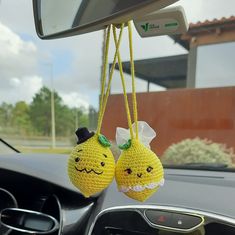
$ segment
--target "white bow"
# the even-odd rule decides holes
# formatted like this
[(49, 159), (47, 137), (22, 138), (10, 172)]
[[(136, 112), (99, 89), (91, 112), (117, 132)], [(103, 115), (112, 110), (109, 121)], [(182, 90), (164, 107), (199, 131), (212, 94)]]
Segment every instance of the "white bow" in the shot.
[[(150, 143), (156, 136), (156, 132), (144, 121), (138, 121), (138, 130), (139, 138), (140, 142), (146, 146), (146, 147), (150, 148)], [(125, 128), (117, 127), (116, 132), (116, 141), (118, 146), (127, 143), (127, 142), (130, 138), (130, 130)], [(135, 123), (133, 123), (132, 126), (134, 134), (136, 134), (135, 131)]]

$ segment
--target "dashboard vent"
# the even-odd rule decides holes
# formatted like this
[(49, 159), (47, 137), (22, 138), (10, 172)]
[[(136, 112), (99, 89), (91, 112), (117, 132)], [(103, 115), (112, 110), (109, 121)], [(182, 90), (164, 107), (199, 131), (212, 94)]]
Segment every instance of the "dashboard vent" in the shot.
[[(29, 195), (28, 193), (22, 194), (17, 191), (15, 196), (6, 189), (0, 188), (0, 235), (14, 235), (19, 234), (20, 231), (39, 231), (36, 234), (43, 232), (43, 234), (57, 235), (61, 234), (62, 226), (61, 205), (59, 200), (56, 195), (37, 195), (33, 194)], [(40, 231), (44, 227), (45, 231)], [(49, 233), (46, 232), (49, 231)]]
[(46, 199), (42, 207), (41, 212), (49, 215), (56, 219), (59, 223), (59, 231), (57, 231), (51, 234), (52, 235), (56, 235), (60, 234), (62, 227), (62, 220), (61, 205), (59, 200), (57, 196), (55, 195), (53, 195)]
[[(8, 191), (2, 188), (0, 188), (0, 211), (1, 211), (5, 209), (10, 207), (13, 208), (17, 208), (18, 206), (17, 202), (14, 196)], [(9, 234), (11, 230), (8, 228), (7, 228), (1, 224), (0, 225), (0, 234), (4, 234), (5, 235)]]

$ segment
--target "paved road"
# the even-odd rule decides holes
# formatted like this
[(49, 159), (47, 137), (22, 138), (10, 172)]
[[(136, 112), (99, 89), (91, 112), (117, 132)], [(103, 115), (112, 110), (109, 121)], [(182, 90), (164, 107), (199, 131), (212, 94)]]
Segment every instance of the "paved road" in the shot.
[[(31, 139), (31, 140), (24, 138), (20, 139), (7, 138), (3, 139), (6, 140), (10, 145), (15, 146), (39, 148), (47, 148), (52, 146), (50, 139)], [(56, 141), (56, 147), (63, 148), (69, 148), (72, 146), (73, 146), (69, 138), (67, 139), (65, 139), (61, 140), (61, 139)]]

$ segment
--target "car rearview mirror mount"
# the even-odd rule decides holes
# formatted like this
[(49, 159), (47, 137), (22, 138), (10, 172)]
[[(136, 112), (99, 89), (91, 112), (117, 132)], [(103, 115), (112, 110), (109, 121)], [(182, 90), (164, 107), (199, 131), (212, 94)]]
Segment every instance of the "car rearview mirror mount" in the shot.
[(42, 39), (51, 39), (67, 37), (91, 32), (103, 29), (108, 25), (113, 24), (118, 24), (129, 21), (157, 10), (161, 9), (178, 1), (179, 0), (65, 0), (33, 0), (34, 17), (37, 34)]

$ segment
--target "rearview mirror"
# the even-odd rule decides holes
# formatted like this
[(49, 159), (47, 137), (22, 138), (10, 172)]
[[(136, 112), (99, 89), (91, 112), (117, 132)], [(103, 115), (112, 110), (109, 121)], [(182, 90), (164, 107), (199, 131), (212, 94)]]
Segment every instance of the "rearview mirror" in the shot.
[(65, 37), (96, 31), (104, 28), (110, 24), (119, 24), (133, 19), (137, 17), (160, 9), (170, 5), (178, 1), (179, 0), (65, 0), (33, 0), (34, 15), (36, 30), (39, 37), (43, 39), (49, 39)]

